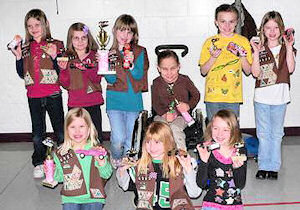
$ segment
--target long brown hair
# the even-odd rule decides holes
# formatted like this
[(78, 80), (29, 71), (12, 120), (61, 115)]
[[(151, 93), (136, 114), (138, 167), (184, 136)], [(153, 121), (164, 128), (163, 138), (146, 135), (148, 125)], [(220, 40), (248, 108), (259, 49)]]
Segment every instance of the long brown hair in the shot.
[(26, 43), (30, 42), (33, 38), (30, 34), (28, 30), (27, 23), (30, 18), (34, 18), (39, 21), (40, 21), (42, 28), (43, 31), (42, 40), (50, 39), (51, 37), (50, 28), (49, 23), (44, 12), (42, 10), (38, 9), (32, 9), (26, 14), (24, 22), (25, 30), (26, 31), (25, 40)]
[(90, 145), (93, 146), (97, 146), (98, 142), (98, 136), (97, 131), (92, 121), (90, 114), (83, 108), (71, 108), (73, 109), (69, 110), (65, 118), (64, 125), (64, 142), (59, 149), (60, 154), (63, 155), (67, 153), (70, 148), (71, 150), (72, 146), (72, 140), (69, 135), (68, 132), (68, 126), (73, 122), (75, 118), (80, 118), (84, 119), (84, 120), (88, 126), (89, 130), (89, 137), (88, 137)]
[(267, 38), (264, 33), (264, 27), (266, 23), (270, 20), (274, 20), (278, 25), (280, 32), (279, 43), (282, 43), (282, 37), (284, 33), (285, 28), (283, 20), (279, 12), (275, 11), (271, 11), (267, 13), (266, 13), (263, 18), (261, 24), (261, 25), (259, 29), (259, 34), (261, 41), (263, 45), (267, 42)]
[(146, 132), (142, 147), (142, 155), (140, 159), (137, 167), (138, 171), (138, 174), (146, 174), (147, 172), (147, 166), (151, 163), (152, 159), (149, 153), (147, 152), (146, 147), (146, 143), (147, 143), (151, 140), (155, 140), (160, 141), (163, 143), (164, 149), (164, 154), (162, 162), (162, 166), (163, 176), (166, 178), (172, 177), (173, 178), (177, 176), (181, 170), (181, 166), (179, 162), (175, 156), (168, 156), (168, 152), (176, 148), (175, 143), (171, 128), (170, 128), (168, 124), (161, 122), (154, 122), (149, 125)]
[(114, 36), (113, 37), (113, 43), (111, 49), (118, 49), (118, 44), (116, 36), (116, 31), (119, 30), (128, 30), (132, 32), (133, 32), (133, 38), (131, 42), (131, 44), (137, 44), (138, 42), (139, 36), (137, 23), (134, 18), (130, 15), (126, 14), (122, 14), (124, 15), (119, 16), (115, 22), (114, 26), (112, 31)]
[(74, 31), (82, 31), (87, 32), (88, 42), (88, 44), (86, 48), (86, 53), (87, 53), (91, 50), (97, 51), (98, 47), (98, 46), (89, 29), (84, 23), (78, 22), (73, 24), (69, 27), (67, 38), (67, 48), (68, 52), (73, 53), (71, 54), (75, 55), (77, 54), (74, 48), (72, 43), (72, 39), (74, 34)]
[(215, 114), (210, 122), (207, 127), (205, 131), (204, 137), (205, 141), (211, 141), (212, 139), (212, 127), (214, 120), (218, 117), (225, 121), (230, 129), (230, 136), (229, 145), (232, 146), (237, 143), (242, 142), (242, 138), (241, 133), (239, 128), (239, 124), (237, 120), (236, 116), (232, 111), (226, 110), (225, 109), (219, 111)]

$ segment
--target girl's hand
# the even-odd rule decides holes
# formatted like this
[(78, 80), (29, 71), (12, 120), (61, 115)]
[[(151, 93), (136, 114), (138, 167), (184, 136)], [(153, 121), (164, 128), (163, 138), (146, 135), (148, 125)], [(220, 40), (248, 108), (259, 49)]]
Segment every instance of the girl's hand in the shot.
[[(106, 162), (105, 158), (101, 159), (99, 157), (95, 156), (95, 160), (98, 162), (99, 166), (104, 166), (105, 162)], [(105, 148), (101, 146), (96, 146), (98, 147), (94, 147), (94, 149), (104, 152), (107, 150)]]
[(291, 33), (289, 37), (289, 38), (288, 40), (286, 35), (283, 35), (283, 37), (286, 47), (288, 48), (293, 46), (295, 40), (294, 36), (295, 35)]
[(214, 49), (212, 48), (209, 50), (211, 57), (216, 58), (218, 58), (222, 51), (223, 50), (216, 48), (218, 49)]
[(204, 146), (200, 144), (198, 144), (196, 148), (197, 148), (200, 158), (204, 163), (207, 163), (210, 156), (211, 152), (208, 151), (206, 147), (207, 143), (205, 143)]
[(52, 59), (55, 59), (57, 55), (57, 46), (55, 44), (49, 43), (48, 45), (42, 48), (44, 52), (52, 57)]
[(178, 116), (176, 112), (172, 113), (170, 112), (168, 112), (163, 115), (163, 116), (166, 120), (168, 122), (173, 122), (177, 117)]
[(233, 164), (232, 162), (232, 164), (233, 168), (237, 168), (241, 167), (244, 163), (245, 159), (244, 161), (241, 157), (237, 156), (233, 156), (232, 159)]
[(191, 158), (189, 154), (188, 153), (186, 157), (183, 155), (176, 155), (177, 158), (179, 162), (183, 168), (183, 170), (187, 173), (189, 173), (192, 169)]
[(61, 70), (62, 69), (66, 69), (67, 67), (68, 61), (57, 61), (57, 63)]
[(250, 41), (250, 43), (254, 51), (255, 52), (253, 53), (258, 52), (261, 50), (262, 46), (261, 42), (257, 42), (253, 36)]
[(187, 112), (191, 109), (190, 108), (188, 104), (183, 102), (179, 102), (179, 103), (176, 107), (179, 112)]
[(16, 49), (11, 49), (12, 52), (15, 56), (17, 60), (20, 60), (22, 58), (21, 43), (18, 44)]

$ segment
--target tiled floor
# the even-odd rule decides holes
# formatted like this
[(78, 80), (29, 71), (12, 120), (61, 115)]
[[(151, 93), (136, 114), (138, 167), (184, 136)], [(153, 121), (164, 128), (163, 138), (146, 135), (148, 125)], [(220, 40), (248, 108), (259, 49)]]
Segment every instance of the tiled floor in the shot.
[[(0, 210), (57, 210), (61, 209), (60, 200), (60, 186), (53, 190), (40, 185), (41, 180), (34, 180), (32, 177), (32, 167), (31, 163), (32, 143), (0, 143)], [(261, 181), (254, 178), (257, 168), (257, 166), (254, 160), (249, 160), (248, 164), (247, 181), (246, 187), (242, 192), (245, 209), (258, 210), (262, 209), (277, 210), (289, 209), (288, 210), (300, 209), (300, 199), (299, 195), (300, 189), (299, 175), (300, 171), (299, 157), (300, 145), (300, 137), (289, 137), (284, 139), (283, 144), (283, 166), (279, 174), (278, 181), (270, 180)], [(107, 203), (104, 208), (106, 210), (130, 210), (134, 209), (132, 204), (133, 196), (132, 192), (124, 192), (118, 187), (114, 174), (106, 186), (106, 191), (108, 196)], [(193, 201), (194, 205), (199, 209), (201, 204), (201, 197)]]

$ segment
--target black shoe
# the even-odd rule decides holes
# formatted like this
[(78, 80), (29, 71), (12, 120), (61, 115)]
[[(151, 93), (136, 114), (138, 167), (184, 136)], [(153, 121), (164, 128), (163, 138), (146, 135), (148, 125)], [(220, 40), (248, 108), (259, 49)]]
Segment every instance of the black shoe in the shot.
[(268, 179), (277, 180), (278, 178), (278, 172), (270, 171), (268, 171), (268, 176), (267, 177)]
[(261, 179), (261, 180), (266, 178), (267, 172), (267, 171), (262, 170), (258, 170), (258, 172), (256, 174), (256, 179)]

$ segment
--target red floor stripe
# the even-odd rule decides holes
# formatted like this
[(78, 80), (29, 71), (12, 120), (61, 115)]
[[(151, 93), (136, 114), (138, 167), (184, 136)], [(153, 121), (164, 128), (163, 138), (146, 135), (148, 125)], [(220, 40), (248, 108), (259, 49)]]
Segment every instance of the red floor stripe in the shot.
[[(300, 200), (299, 202), (285, 202), (269, 203), (256, 203), (244, 204), (245, 207), (250, 206), (272, 206), (287, 205), (295, 205), (300, 204)], [(193, 206), (196, 208), (201, 208), (201, 206)]]

